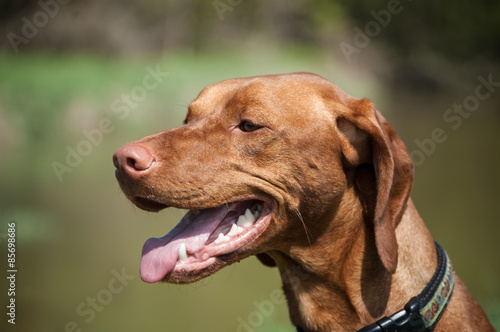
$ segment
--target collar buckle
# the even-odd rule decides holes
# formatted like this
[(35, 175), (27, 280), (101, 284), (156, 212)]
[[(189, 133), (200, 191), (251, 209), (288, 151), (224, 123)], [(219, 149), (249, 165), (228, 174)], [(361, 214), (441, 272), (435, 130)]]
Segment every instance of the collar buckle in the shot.
[(403, 309), (388, 317), (384, 317), (374, 323), (357, 331), (359, 332), (423, 332), (427, 330), (419, 311), (420, 303), (420, 297), (413, 297), (405, 306)]

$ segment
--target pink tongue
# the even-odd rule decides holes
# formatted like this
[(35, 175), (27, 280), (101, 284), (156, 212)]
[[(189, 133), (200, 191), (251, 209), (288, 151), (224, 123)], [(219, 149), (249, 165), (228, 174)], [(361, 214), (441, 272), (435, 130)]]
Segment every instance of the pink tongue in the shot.
[(194, 253), (203, 247), (210, 235), (227, 214), (229, 207), (226, 205), (220, 208), (215, 208), (199, 211), (189, 211), (182, 219), (168, 234), (161, 238), (150, 238), (143, 246), (140, 270), (141, 280), (151, 283), (161, 281), (167, 274), (173, 270), (178, 259), (178, 251), (181, 244), (184, 243), (188, 253)]

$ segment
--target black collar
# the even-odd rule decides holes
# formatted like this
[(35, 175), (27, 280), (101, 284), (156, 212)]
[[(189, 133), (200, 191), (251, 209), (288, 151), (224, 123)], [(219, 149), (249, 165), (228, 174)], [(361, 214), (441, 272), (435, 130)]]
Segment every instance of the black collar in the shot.
[[(436, 271), (431, 280), (420, 294), (414, 297), (407, 303), (403, 309), (388, 317), (383, 317), (376, 322), (357, 331), (360, 332), (425, 332), (432, 331), (443, 313), (450, 299), (455, 284), (454, 272), (449, 258), (443, 248), (435, 241), (438, 258), (438, 265)], [(297, 327), (297, 332), (306, 332), (300, 328)]]

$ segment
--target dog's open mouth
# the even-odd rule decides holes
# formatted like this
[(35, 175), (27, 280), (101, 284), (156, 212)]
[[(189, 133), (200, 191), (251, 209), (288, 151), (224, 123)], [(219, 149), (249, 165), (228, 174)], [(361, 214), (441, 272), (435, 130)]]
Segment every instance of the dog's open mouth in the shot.
[(149, 283), (172, 279), (168, 277), (175, 274), (183, 274), (202, 271), (217, 263), (224, 263), (222, 259), (225, 255), (243, 253), (244, 247), (259, 237), (267, 228), (270, 222), (272, 208), (270, 204), (264, 201), (253, 199), (226, 204), (219, 207), (200, 210), (191, 210), (184, 216), (177, 226), (172, 229), (168, 234), (161, 238), (152, 238), (146, 241), (143, 248), (140, 272), (142, 280)]

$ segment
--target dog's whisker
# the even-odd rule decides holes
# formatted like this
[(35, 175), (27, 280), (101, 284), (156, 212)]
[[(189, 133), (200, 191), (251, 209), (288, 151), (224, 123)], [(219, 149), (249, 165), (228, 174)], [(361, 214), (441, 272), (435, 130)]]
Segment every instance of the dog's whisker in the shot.
[(305, 233), (310, 247), (312, 246), (311, 240), (312, 234), (309, 230), (299, 210), (295, 209), (294, 210), (294, 211), (301, 222), (304, 228)]

